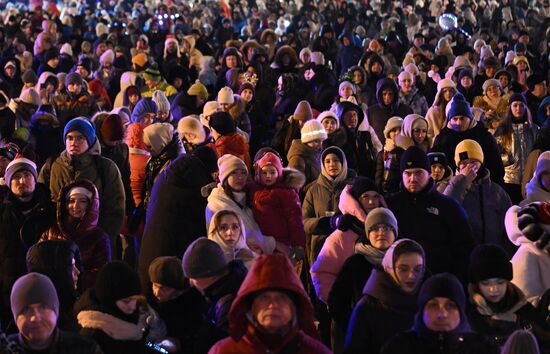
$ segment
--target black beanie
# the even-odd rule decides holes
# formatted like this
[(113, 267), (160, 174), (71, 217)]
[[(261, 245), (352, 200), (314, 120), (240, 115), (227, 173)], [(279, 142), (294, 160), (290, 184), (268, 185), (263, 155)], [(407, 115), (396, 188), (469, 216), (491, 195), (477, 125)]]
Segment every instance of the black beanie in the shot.
[(97, 276), (94, 288), (97, 297), (101, 304), (110, 307), (114, 307), (116, 302), (117, 301), (131, 296), (141, 294), (140, 281), (137, 273), (129, 267), (126, 263), (119, 261), (113, 261), (103, 266)]
[(217, 162), (218, 158), (214, 150), (207, 146), (201, 146), (192, 151), (192, 155), (198, 158), (204, 165), (209, 173), (213, 173), (217, 171), (218, 167)]
[(513, 102), (514, 102), (518, 101), (523, 103), (523, 104), (527, 105), (527, 103), (526, 99), (524, 95), (520, 93), (513, 93), (510, 97), (508, 102), (510, 106)]
[(221, 135), (227, 135), (235, 132), (236, 128), (234, 120), (228, 112), (215, 112), (211, 117), (208, 125)]
[(445, 154), (441, 152), (431, 152), (427, 154), (431, 166), (435, 164), (440, 164), (445, 168), (449, 167), (448, 166), (448, 162), (447, 158)]
[(374, 182), (370, 179), (366, 177), (360, 176), (358, 176), (354, 181), (352, 186), (350, 190), (350, 193), (358, 202), (361, 196), (361, 195), (368, 191), (375, 191), (379, 194), (379, 191)]
[(469, 274), (469, 282), (474, 283), (493, 278), (501, 278), (511, 281), (513, 277), (513, 270), (512, 265), (506, 252), (503, 248), (497, 245), (487, 244), (477, 246), (472, 252), (470, 257)]
[(420, 148), (416, 146), (411, 146), (402, 155), (400, 163), (400, 169), (402, 174), (406, 169), (419, 168), (423, 169), (431, 173), (430, 162), (426, 153)]
[[(431, 277), (423, 284), (419, 293), (417, 303), (419, 312), (422, 313), (427, 302), (436, 297), (442, 297), (451, 299), (460, 308), (461, 316), (464, 316), (464, 313), (466, 303), (465, 292), (459, 280), (453, 275), (449, 273), (441, 273)], [(464, 317), (460, 318), (464, 321)]]
[(148, 271), (151, 282), (160, 284), (174, 289), (183, 290), (185, 287), (185, 280), (183, 272), (182, 263), (179, 258), (172, 256), (165, 256), (161, 257), (158, 257), (151, 262)]

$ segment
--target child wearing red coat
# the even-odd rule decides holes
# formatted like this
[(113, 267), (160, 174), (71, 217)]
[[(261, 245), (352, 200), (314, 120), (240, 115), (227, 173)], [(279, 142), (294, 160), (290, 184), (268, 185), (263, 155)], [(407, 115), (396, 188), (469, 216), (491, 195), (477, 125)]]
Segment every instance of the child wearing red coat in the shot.
[(288, 255), (292, 254), (297, 256), (302, 253), (305, 245), (305, 234), (302, 219), (301, 205), (297, 190), (303, 185), (305, 178), (302, 173), (294, 169), (287, 168), (283, 169), (280, 158), (269, 151), (257, 163), (255, 182), (250, 183), (250, 193), (254, 218), (258, 224), (263, 234), (273, 236), (278, 244), (275, 249)]

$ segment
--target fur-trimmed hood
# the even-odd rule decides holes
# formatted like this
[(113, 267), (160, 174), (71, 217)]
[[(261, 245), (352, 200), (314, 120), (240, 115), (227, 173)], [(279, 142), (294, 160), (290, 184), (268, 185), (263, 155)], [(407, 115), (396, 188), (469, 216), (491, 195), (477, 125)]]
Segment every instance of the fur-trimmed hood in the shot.
[[(99, 212), (100, 204), (97, 189), (93, 183), (85, 179), (83, 180), (79, 180), (68, 184), (61, 189), (57, 203), (57, 219), (58, 225), (62, 233), (68, 236), (72, 239), (79, 236), (88, 231), (97, 227), (99, 216)], [(67, 195), (73, 187), (80, 187), (84, 188), (92, 193), (92, 197), (87, 211), (84, 217), (76, 224), (68, 223), (67, 200)]]
[(282, 64), (282, 58), (286, 55), (288, 55), (290, 59), (290, 62), (286, 67), (295, 67), (299, 62), (298, 56), (296, 52), (293, 48), (288, 45), (282, 45), (277, 51), (274, 57), (273, 64), (278, 68), (282, 68), (286, 66)]

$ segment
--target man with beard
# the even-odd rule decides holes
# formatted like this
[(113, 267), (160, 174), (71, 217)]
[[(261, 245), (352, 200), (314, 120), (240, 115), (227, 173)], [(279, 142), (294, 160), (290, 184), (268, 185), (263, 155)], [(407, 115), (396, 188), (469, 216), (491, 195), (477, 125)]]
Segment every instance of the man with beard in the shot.
[(0, 321), (3, 326), (7, 326), (13, 318), (10, 309), (10, 294), (12, 286), (17, 278), (27, 273), (26, 264), (26, 250), (36, 242), (42, 233), (55, 223), (55, 206), (50, 200), (47, 188), (43, 185), (37, 183), (37, 174), (35, 162), (23, 157), (18, 157), (8, 164), (5, 174), (6, 185), (1, 194), (5, 196), (0, 204)]

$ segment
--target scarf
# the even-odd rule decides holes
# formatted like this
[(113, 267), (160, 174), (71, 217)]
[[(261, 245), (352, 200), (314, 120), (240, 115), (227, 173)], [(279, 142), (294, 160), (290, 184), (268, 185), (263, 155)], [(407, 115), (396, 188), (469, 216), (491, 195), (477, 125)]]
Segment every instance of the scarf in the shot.
[(355, 243), (355, 253), (363, 255), (367, 260), (370, 263), (374, 265), (381, 265), (383, 258), (385, 254), (385, 251), (375, 248), (371, 245), (366, 243), (360, 242)]
[(495, 100), (496, 99), (490, 99), (486, 94), (485, 96), (484, 94), (483, 99), (490, 107), (492, 109), (496, 111), (498, 107), (499, 103), (501, 99), (501, 97)]
[[(488, 316), (494, 320), (498, 320), (510, 322), (517, 322), (517, 316), (518, 315), (514, 314), (528, 302), (523, 294), (519, 293), (519, 300), (512, 307), (507, 310), (503, 312), (497, 312), (488, 304), (483, 296), (479, 293), (475, 291), (473, 285), (469, 283), (468, 290), (470, 294), (470, 301), (475, 305), (477, 310), (480, 314), (484, 316)], [(510, 296), (510, 292), (515, 290), (514, 285), (510, 283), (512, 286), (507, 287), (507, 292), (505, 296)]]

